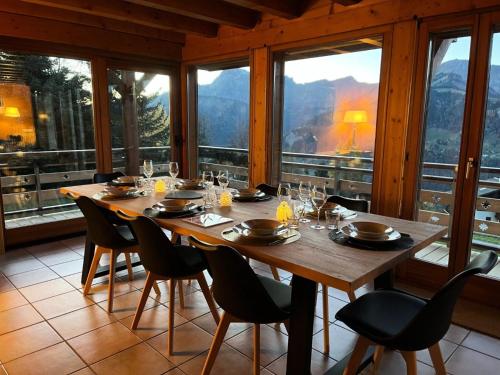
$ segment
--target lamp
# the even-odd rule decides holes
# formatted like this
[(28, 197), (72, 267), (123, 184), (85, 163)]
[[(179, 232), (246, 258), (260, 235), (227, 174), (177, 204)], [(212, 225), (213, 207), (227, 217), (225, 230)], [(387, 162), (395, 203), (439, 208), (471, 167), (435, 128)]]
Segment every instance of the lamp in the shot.
[(350, 110), (345, 112), (344, 119), (344, 123), (348, 123), (352, 124), (353, 131), (352, 134), (351, 150), (355, 150), (357, 149), (356, 142), (356, 128), (358, 123), (363, 123), (367, 122), (367, 112), (364, 110)]
[(19, 118), (20, 117), (20, 113), (18, 108), (16, 107), (4, 107), (4, 109), (3, 113), (5, 117), (15, 118)]

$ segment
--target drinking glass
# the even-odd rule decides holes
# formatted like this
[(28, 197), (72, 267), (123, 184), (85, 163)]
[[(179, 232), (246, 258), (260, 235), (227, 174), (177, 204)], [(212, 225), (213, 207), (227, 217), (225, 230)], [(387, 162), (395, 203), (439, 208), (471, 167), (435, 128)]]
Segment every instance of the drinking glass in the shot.
[(169, 173), (171, 177), (175, 180), (179, 172), (178, 162), (169, 162)]
[(303, 203), (304, 204), (303, 215), (300, 220), (301, 223), (308, 223), (311, 221), (310, 220), (304, 217), (305, 213), (307, 212), (307, 208), (310, 207), (311, 203), (311, 185), (310, 181), (300, 181), (299, 188), (299, 198)]
[(278, 186), (277, 195), (279, 203), (283, 201), (290, 202), (291, 198), (291, 188), (290, 183), (280, 183)]
[(214, 176), (212, 171), (203, 171), (202, 173), (202, 177), (203, 183), (208, 190), (209, 190), (213, 187), (214, 183)]
[(311, 193), (312, 202), (317, 211), (317, 223), (313, 225), (311, 225), (311, 228), (318, 230), (319, 230), (326, 228), (322, 225), (320, 225), (320, 215), (321, 209), (324, 205), (326, 202), (327, 198), (326, 189), (324, 185), (322, 186), (317, 186), (315, 185), (312, 190)]
[(229, 184), (229, 175), (227, 170), (221, 170), (219, 171), (218, 180), (218, 181), (221, 187), (222, 185), (223, 190), (225, 190)]
[(154, 173), (153, 164), (152, 160), (144, 160), (143, 165), (143, 170), (144, 174), (147, 179), (150, 179)]
[(325, 210), (325, 215), (326, 225), (327, 229), (334, 230), (338, 229), (340, 217), (340, 212), (336, 209), (329, 209)]
[(298, 229), (299, 227), (300, 218), (301, 218), (303, 214), (304, 206), (302, 202), (293, 199), (291, 208), (292, 212), (292, 217), (288, 220), (288, 225), (290, 229)]

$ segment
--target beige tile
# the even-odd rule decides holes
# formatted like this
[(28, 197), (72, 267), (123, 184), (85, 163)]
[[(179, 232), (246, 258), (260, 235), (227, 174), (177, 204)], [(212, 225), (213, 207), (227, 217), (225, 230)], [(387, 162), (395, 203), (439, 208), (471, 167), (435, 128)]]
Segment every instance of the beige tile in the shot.
[(39, 301), (48, 298), (75, 290), (76, 289), (62, 278), (59, 278), (23, 288), (19, 289), (19, 290), (24, 296), (28, 301), (33, 302)]
[(4, 276), (0, 271), (0, 293), (9, 291), (15, 289), (15, 288), (5, 275)]
[[(168, 304), (169, 299), (169, 295), (168, 288), (169, 282), (162, 281), (157, 283), (161, 294), (157, 295), (153, 288), (149, 296), (159, 302), (163, 303)], [(141, 279), (130, 282), (131, 285), (142, 291), (145, 282), (144, 275), (146, 274), (140, 273)], [(183, 288), (184, 296), (198, 291), (198, 289), (194, 287), (194, 285), (189, 286), (185, 280), (183, 283)], [(175, 300), (177, 304), (179, 297), (179, 289), (180, 288), (176, 287), (175, 292)]]
[(69, 374), (80, 369), (85, 367), (85, 363), (80, 359), (66, 343), (60, 343), (36, 352), (7, 363), (5, 365), (6, 370), (8, 371), (9, 375), (34, 375), (57, 374)]
[[(311, 355), (311, 375), (322, 375), (336, 363), (336, 361), (321, 353), (313, 349)], [(273, 373), (279, 375), (286, 375), (287, 353), (275, 361), (270, 364), (267, 368), (269, 370)]]
[[(330, 322), (334, 322), (335, 320), (335, 315), (340, 309), (346, 305), (347, 305), (347, 302), (329, 296), (328, 299), (328, 303), (329, 309), (328, 313)], [(318, 292), (317, 298), (316, 311), (315, 313), (317, 317), (323, 318), (323, 311), (322, 294)]]
[(45, 242), (38, 244), (26, 247), (25, 250), (34, 255), (41, 254), (52, 251), (67, 249), (67, 245), (66, 247), (62, 242), (58, 241), (51, 241), (49, 242)]
[[(138, 328), (132, 332), (144, 340), (146, 340), (167, 331), (168, 327), (168, 308), (162, 305), (160, 305), (144, 311), (139, 322)], [(187, 322), (187, 320), (178, 314), (174, 312), (174, 327), (178, 326)], [(126, 327), (131, 327), (135, 314), (120, 320)]]
[[(63, 277), (64, 279), (74, 287), (78, 289), (83, 289), (84, 284), (81, 284), (81, 273), (76, 273), (78, 274), (74, 274), (67, 276)], [(102, 283), (107, 283), (109, 279), (107, 275), (93, 279), (92, 285), (94, 285)]]
[(18, 288), (21, 288), (54, 279), (58, 278), (59, 276), (51, 270), (46, 267), (40, 269), (10, 276), (9, 278), (13, 285)]
[(56, 296), (40, 301), (33, 303), (33, 305), (45, 319), (50, 319), (91, 305), (93, 302), (85, 297), (77, 290)]
[(9, 332), (40, 322), (44, 319), (42, 317), (31, 305), (26, 305), (0, 312), (0, 335)]
[(82, 335), (69, 340), (68, 343), (84, 360), (88, 364), (92, 364), (138, 343), (142, 341), (119, 322), (115, 322)]
[[(206, 314), (201, 316), (191, 321), (192, 322), (209, 333), (215, 336), (215, 333), (217, 326), (211, 313)], [(231, 323), (225, 336), (225, 340), (226, 340), (254, 326), (250, 323)], [(223, 311), (219, 309), (219, 314), (222, 316)]]
[[(122, 319), (135, 314), (141, 296), (141, 292), (134, 290), (133, 292), (114, 297), (113, 302), (113, 310), (112, 315), (117, 319)], [(145, 305), (145, 309), (148, 309), (158, 304), (157, 302), (149, 298)], [(99, 306), (107, 311), (107, 301), (99, 302)]]
[(45, 265), (32, 256), (19, 259), (10, 260), (8, 261), (0, 260), (0, 270), (4, 275), (9, 276), (26, 272), (31, 271), (45, 267)]
[(36, 254), (37, 259), (43, 263), (48, 266), (53, 266), (58, 264), (67, 262), (71, 261), (80, 260), (82, 256), (70, 249), (63, 248), (65, 249), (59, 249), (46, 252), (40, 254)]
[(456, 344), (461, 344), (462, 342), (470, 331), (467, 329), (454, 324), (451, 324), (449, 329), (444, 338), (445, 339)]
[(16, 290), (11, 290), (11, 291), (0, 293), (0, 312), (27, 304), (29, 302)]
[[(288, 337), (282, 333), (269, 327), (266, 325), (260, 325), (261, 332), (260, 333), (261, 337), (260, 341), (261, 345), (261, 365), (265, 367), (287, 352)], [(243, 332), (226, 341), (230, 345), (248, 357), (253, 358), (253, 329), (250, 329)]]
[(115, 318), (96, 305), (89, 306), (52, 319), (49, 322), (54, 329), (65, 339), (67, 340), (111, 323), (115, 321)]
[[(459, 346), (446, 340), (441, 340), (439, 344), (443, 358), (443, 359), (446, 363), (447, 360), (456, 349)], [(433, 366), (431, 358), (428, 350), (417, 351), (417, 360), (427, 364), (431, 366)]]
[(62, 263), (51, 266), (50, 268), (59, 275), (62, 276), (68, 276), (72, 274), (81, 274), (82, 270), (83, 263), (83, 259), (81, 257), (80, 259)]
[(184, 299), (185, 303), (184, 309), (183, 307), (182, 309), (178, 301), (175, 301), (175, 311), (187, 319), (191, 320), (203, 315), (210, 311), (204, 296), (201, 291), (197, 291), (197, 292), (185, 295)]
[(53, 345), (62, 341), (62, 340), (52, 328), (45, 322), (42, 322), (37, 324), (5, 334), (0, 337), (0, 348), (3, 348), (0, 352), (0, 361), (4, 363)]
[(60, 242), (66, 246), (72, 249), (79, 249), (84, 247), (85, 245), (85, 241), (86, 237), (83, 235), (80, 236), (72, 237), (71, 238), (63, 239)]
[(99, 375), (130, 374), (130, 375), (137, 374), (159, 375), (164, 373), (175, 366), (159, 353), (148, 345), (144, 343), (141, 343), (94, 364), (91, 367), (94, 372)]
[[(334, 359), (338, 361), (342, 359), (351, 352), (353, 348), (357, 338), (356, 334), (339, 326), (333, 323), (330, 327), (330, 351), (329, 356)], [(313, 348), (321, 352), (323, 349), (323, 332), (321, 331), (313, 336)]]
[(500, 359), (500, 340), (496, 338), (489, 336), (476, 332), (471, 332), (463, 342), (461, 345), (480, 352)]
[[(406, 365), (400, 353), (394, 351), (386, 350), (382, 358), (378, 372), (378, 374), (389, 375), (397, 375), (406, 374)], [(418, 375), (436, 375), (433, 367), (418, 361), (417, 362), (417, 371)], [(373, 373), (371, 364), (360, 374), (365, 375), (370, 375)]]
[[(108, 299), (108, 289), (109, 285), (106, 278), (106, 283), (101, 283), (95, 284), (91, 287), (90, 292), (86, 297), (97, 303), (105, 301)], [(120, 281), (116, 278), (114, 286), (114, 297), (116, 298), (121, 295), (136, 291), (137, 290), (126, 282)]]
[(167, 353), (167, 334), (165, 333), (154, 337), (147, 342), (177, 366), (191, 359), (209, 349), (213, 337), (192, 323), (188, 322), (175, 328), (174, 333), (174, 346), (173, 355), (169, 356)]

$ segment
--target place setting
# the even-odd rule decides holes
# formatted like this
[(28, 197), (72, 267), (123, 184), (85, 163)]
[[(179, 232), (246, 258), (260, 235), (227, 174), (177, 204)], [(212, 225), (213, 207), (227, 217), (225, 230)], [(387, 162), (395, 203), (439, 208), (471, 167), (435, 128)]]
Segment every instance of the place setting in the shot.
[(109, 200), (115, 200), (132, 199), (137, 198), (144, 195), (144, 192), (139, 190), (133, 184), (132, 186), (126, 185), (121, 185), (117, 186), (113, 185), (107, 185), (102, 192), (96, 193), (93, 197), (94, 199)]
[(268, 201), (272, 199), (273, 197), (264, 193), (264, 192), (258, 189), (252, 188), (243, 188), (241, 189), (233, 189), (232, 194), (234, 200), (240, 202), (255, 202)]
[(292, 243), (300, 239), (301, 235), (298, 230), (292, 228), (286, 224), (274, 219), (253, 219), (244, 221), (232, 227), (224, 229), (221, 234), (224, 239), (231, 242), (242, 243), (254, 245), (264, 245), (271, 246)]
[(167, 199), (162, 201), (161, 201), (154, 204), (150, 207), (144, 209), (143, 214), (151, 218), (185, 218), (203, 214), (205, 211), (203, 207), (189, 200), (185, 199)]

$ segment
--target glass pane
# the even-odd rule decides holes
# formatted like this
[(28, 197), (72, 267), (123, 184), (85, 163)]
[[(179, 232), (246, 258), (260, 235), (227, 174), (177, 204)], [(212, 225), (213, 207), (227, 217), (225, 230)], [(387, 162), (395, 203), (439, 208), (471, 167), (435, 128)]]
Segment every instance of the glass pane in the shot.
[(154, 176), (166, 175), (168, 171), (168, 164), (171, 158), (170, 137), (170, 79), (168, 75), (123, 70), (108, 70), (108, 90), (110, 110), (112, 145), (112, 155), (113, 169), (121, 171), (128, 175), (138, 175), (142, 173), (142, 165), (144, 160), (152, 160), (154, 164)]
[(248, 182), (248, 152), (249, 116), (250, 71), (248, 67), (211, 71), (199, 69), (197, 73), (198, 87), (197, 109), (198, 149), (198, 174), (207, 169), (217, 173), (223, 167), (229, 171), (233, 187)]
[[(467, 35), (453, 36), (448, 35), (433, 35), (429, 47), (429, 59), (423, 141), (421, 161), (420, 184), (418, 194), (418, 220), (445, 226), (451, 229), (456, 178), (456, 170), (459, 157), (463, 124), (471, 38)], [(429, 262), (447, 266), (449, 258), (449, 236), (447, 235), (440, 240), (416, 254), (416, 257)]]
[(297, 184), (301, 180), (310, 180), (314, 184), (327, 183), (331, 193), (371, 200), (373, 166), (382, 47), (382, 38), (375, 38), (350, 42), (296, 55), (291, 54), (285, 58), (282, 118), (282, 149), (281, 180)]
[(90, 62), (39, 55), (16, 54), (0, 51), (0, 153), (2, 194), (6, 225), (8, 229), (77, 217), (81, 215), (72, 201), (60, 196), (57, 189), (63, 186), (77, 185), (91, 182), (95, 167), (95, 155)]
[[(471, 261), (480, 251), (494, 249), (500, 254), (500, 32), (495, 32), (492, 38), (492, 47), (490, 61), (489, 79), (486, 108), (482, 152), (480, 163), (480, 172), (474, 226), (473, 239), (471, 250)], [(487, 276), (500, 279), (500, 265), (497, 265)]]

